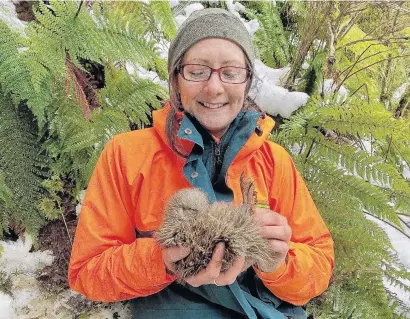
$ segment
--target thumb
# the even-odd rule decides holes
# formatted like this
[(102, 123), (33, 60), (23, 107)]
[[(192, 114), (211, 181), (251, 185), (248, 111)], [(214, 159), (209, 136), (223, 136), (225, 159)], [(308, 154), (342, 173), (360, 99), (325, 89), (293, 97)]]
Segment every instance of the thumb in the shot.
[(182, 246), (173, 246), (175, 247), (171, 247), (164, 250), (164, 258), (166, 262), (174, 263), (175, 262), (184, 258), (189, 255), (190, 251), (190, 249), (186, 247)]

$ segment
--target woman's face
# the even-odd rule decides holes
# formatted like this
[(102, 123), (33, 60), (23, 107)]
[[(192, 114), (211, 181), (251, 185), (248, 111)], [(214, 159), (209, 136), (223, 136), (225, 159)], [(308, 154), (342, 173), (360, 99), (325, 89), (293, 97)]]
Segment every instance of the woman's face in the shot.
[[(225, 83), (221, 81), (217, 72), (214, 72), (208, 81), (200, 82), (194, 82), (185, 80), (180, 73), (178, 76), (178, 90), (180, 94), (183, 107), (185, 111), (193, 115), (199, 122), (204, 127), (212, 134), (218, 138), (222, 137), (230, 125), (242, 108), (244, 101), (247, 82), (239, 84), (233, 84)], [(184, 55), (182, 60), (182, 64), (200, 64), (208, 66), (214, 69), (218, 69), (224, 66), (234, 66), (247, 68), (245, 55), (240, 47), (228, 40), (216, 38), (208, 38), (200, 41), (190, 48)]]

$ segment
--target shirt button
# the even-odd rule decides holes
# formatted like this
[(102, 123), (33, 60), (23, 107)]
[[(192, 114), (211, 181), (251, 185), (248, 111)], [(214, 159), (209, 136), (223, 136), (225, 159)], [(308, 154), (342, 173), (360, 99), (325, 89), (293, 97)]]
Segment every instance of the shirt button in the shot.
[(192, 130), (188, 128), (187, 127), (184, 131), (184, 133), (188, 135), (192, 134)]
[(192, 177), (193, 179), (197, 177), (198, 177), (199, 174), (197, 172), (193, 172), (191, 175), (191, 179)]

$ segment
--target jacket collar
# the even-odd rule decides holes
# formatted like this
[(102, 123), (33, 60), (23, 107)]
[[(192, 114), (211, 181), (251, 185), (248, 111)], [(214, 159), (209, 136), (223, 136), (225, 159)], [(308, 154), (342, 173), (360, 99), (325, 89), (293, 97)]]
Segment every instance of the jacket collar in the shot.
[[(267, 116), (261, 116), (257, 122), (257, 127), (243, 147), (238, 153), (235, 157), (234, 161), (238, 161), (247, 156), (254, 151), (261, 147), (265, 140), (267, 140), (275, 124), (274, 120)], [(162, 109), (156, 110), (153, 111), (153, 126), (155, 130), (159, 135), (165, 144), (169, 146), (168, 140), (166, 134), (166, 120), (170, 107), (169, 101), (167, 102)], [(183, 139), (179, 138), (178, 141), (185, 150), (189, 153), (191, 150), (194, 144), (191, 140)], [(179, 112), (176, 114), (177, 120), (182, 120), (184, 116), (184, 112)]]

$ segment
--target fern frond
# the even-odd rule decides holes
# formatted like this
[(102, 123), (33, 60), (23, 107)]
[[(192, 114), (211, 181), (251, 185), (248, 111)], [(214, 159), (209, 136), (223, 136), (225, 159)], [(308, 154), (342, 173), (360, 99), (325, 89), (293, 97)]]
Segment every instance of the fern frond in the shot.
[(288, 40), (285, 35), (279, 13), (275, 5), (269, 1), (261, 1), (253, 5), (258, 9), (247, 9), (245, 12), (249, 19), (257, 19), (262, 27), (256, 32), (254, 39), (254, 43), (259, 52), (262, 61), (269, 67), (276, 68), (285, 66), (289, 60), (289, 47)]
[(163, 33), (166, 39), (170, 40), (174, 38), (176, 34), (176, 26), (174, 20), (172, 11), (170, 5), (168, 1), (152, 1), (148, 4), (155, 18), (158, 24), (159, 23)]
[(41, 186), (41, 182), (48, 176), (46, 168), (49, 164), (49, 160), (41, 154), (41, 147), (37, 140), (36, 127), (31, 114), (29, 110), (21, 105), (17, 110), (4, 95), (0, 92), (0, 169), (2, 177), (0, 183), (2, 198), (6, 200), (0, 203), (0, 229), (6, 229), (10, 223), (15, 223), (20, 229), (24, 229), (36, 238), (39, 230), (45, 222), (44, 215), (37, 209), (37, 204), (42, 198), (46, 198), (47, 194)]
[(140, 128), (149, 123), (148, 117), (152, 109), (157, 109), (161, 107), (160, 100), (166, 98), (167, 94), (165, 89), (149, 80), (140, 79), (132, 76), (125, 72), (114, 68), (110, 68), (107, 77), (107, 87), (101, 91), (101, 98), (103, 102), (109, 100), (109, 104), (119, 109), (124, 112), (131, 122), (135, 124)]

